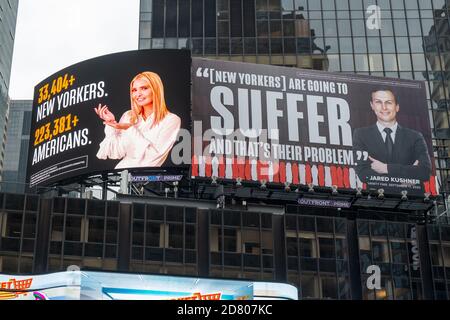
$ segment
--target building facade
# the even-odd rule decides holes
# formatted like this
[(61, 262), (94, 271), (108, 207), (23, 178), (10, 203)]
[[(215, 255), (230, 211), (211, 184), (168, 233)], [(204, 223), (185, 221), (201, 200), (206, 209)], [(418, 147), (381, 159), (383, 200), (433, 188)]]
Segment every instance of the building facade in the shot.
[[(350, 209), (313, 208), (290, 204), (278, 206), (216, 209), (215, 201), (192, 199), (166, 199), (124, 195), (113, 201), (59, 197), (46, 198), (33, 195), (1, 193), (0, 198), (0, 274), (38, 274), (65, 270), (70, 266), (77, 266), (84, 270), (96, 270), (193, 276), (213, 278), (243, 279), (289, 283), (297, 287), (300, 299), (356, 299), (373, 300), (450, 299), (450, 225), (446, 223), (434, 224), (425, 216), (415, 221), (411, 220), (411, 210), (401, 213), (379, 208), (386, 205), (385, 200), (375, 199), (371, 204), (362, 198)], [(381, 288), (374, 290), (368, 289), (367, 282), (372, 273), (368, 269), (374, 265), (379, 267)]]
[(15, 30), (18, 6), (18, 0), (7, 0), (0, 3), (0, 64), (0, 180), (3, 169), (3, 164), (5, 152), (6, 136), (6, 128), (8, 120), (9, 104), (9, 99), (8, 92), (13, 52)]
[(1, 191), (8, 192), (21, 193), (25, 192), (27, 161), (30, 136), (32, 105), (32, 100), (10, 100), (10, 109), (8, 122), (7, 141), (5, 149), (5, 154), (1, 187)]
[(194, 56), (203, 56), (208, 58), (276, 65), (407, 79), (423, 80), (427, 82), (428, 107), (433, 133), (435, 151), (438, 157), (436, 165), (440, 179), (440, 190), (446, 197), (450, 188), (449, 177), (450, 170), (450, 140), (449, 117), (450, 46), (449, 17), (450, 1), (446, 0), (308, 0), (194, 0), (188, 1), (166, 0), (141, 0), (139, 48), (190, 48)]

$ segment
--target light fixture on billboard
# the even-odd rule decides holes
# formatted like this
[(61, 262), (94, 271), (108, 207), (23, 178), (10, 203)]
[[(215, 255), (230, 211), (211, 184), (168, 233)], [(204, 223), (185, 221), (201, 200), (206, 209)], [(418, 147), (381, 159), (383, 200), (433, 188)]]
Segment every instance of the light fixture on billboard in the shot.
[(236, 180), (236, 186), (238, 187), (242, 186), (242, 178), (241, 177), (237, 177)]
[(215, 176), (210, 177), (212, 178), (211, 184), (214, 185), (218, 184), (217, 183), (217, 181), (218, 177), (216, 176)]
[(424, 194), (424, 202), (429, 202), (430, 200), (431, 193), (427, 192), (425, 193)]
[(214, 197), (216, 200), (218, 209), (222, 209), (225, 208), (225, 197), (224, 186), (220, 184), (218, 184), (216, 189), (214, 193)]
[(177, 198), (178, 194), (178, 181), (177, 181), (173, 182), (174, 189), (173, 187), (174, 194), (174, 197)]
[(123, 170), (121, 173), (120, 187), (119, 192), (123, 194), (128, 194), (128, 189), (130, 177), (128, 170)]
[(308, 192), (313, 193), (314, 191), (314, 184), (312, 183), (308, 183)]
[(356, 190), (356, 197), (361, 197), (362, 195), (362, 188), (361, 187), (357, 187)]
[(290, 184), (291, 186), (291, 183), (287, 181), (284, 183), (285, 189), (286, 193), (287, 192), (291, 191)]
[(167, 187), (164, 189), (165, 193), (165, 197), (168, 198), (168, 193), (170, 192), (170, 188)]
[(333, 195), (337, 195), (338, 193), (338, 186), (336, 185), (332, 185), (331, 189), (332, 187), (332, 193)]
[(265, 189), (268, 187), (266, 186), (267, 180), (263, 179), (261, 180), (260, 181), (261, 185), (260, 186), (261, 189)]
[(402, 190), (401, 192), (402, 198), (401, 196), (401, 200), (405, 201), (408, 200), (407, 193), (408, 195), (408, 191), (406, 190)]
[(379, 199), (383, 199), (384, 197), (384, 189), (380, 188), (377, 192), (378, 192), (378, 197)]

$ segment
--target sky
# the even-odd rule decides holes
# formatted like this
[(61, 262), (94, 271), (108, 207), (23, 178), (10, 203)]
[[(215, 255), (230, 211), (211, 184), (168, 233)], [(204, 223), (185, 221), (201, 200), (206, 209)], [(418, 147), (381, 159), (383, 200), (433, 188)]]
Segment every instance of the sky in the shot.
[(27, 99), (32, 99), (34, 86), (55, 72), (70, 65), (91, 58), (115, 52), (134, 50), (138, 49), (139, 15), (139, 0), (20, 0), (16, 29), (13, 59), (9, 91), (9, 95), (12, 100)]

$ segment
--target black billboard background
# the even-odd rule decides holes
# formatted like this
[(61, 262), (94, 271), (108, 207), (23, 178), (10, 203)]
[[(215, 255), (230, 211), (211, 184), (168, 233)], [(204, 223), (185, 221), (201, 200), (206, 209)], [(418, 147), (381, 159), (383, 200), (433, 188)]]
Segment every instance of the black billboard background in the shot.
[[(193, 122), (202, 121), (202, 133), (211, 128), (211, 116), (221, 116), (211, 105), (211, 91), (218, 86), (225, 86), (233, 91), (234, 101), (233, 107), (225, 106), (234, 116), (234, 129), (239, 128), (238, 89), (258, 90), (262, 91), (262, 128), (267, 129), (268, 118), (266, 109), (265, 94), (269, 91), (304, 94), (304, 101), (299, 103), (298, 110), (304, 112), (304, 118), (299, 126), (300, 142), (289, 142), (287, 120), (286, 95), (278, 104), (277, 109), (283, 111), (283, 117), (278, 119), (279, 137), (279, 143), (306, 146), (320, 146), (309, 141), (309, 128), (306, 122), (308, 115), (305, 107), (307, 95), (314, 95), (323, 96), (324, 102), (319, 105), (326, 106), (326, 97), (335, 97), (345, 99), (349, 106), (351, 116), (348, 122), (351, 127), (352, 132), (358, 128), (370, 126), (376, 123), (376, 117), (370, 106), (371, 93), (374, 89), (387, 88), (393, 88), (399, 101), (400, 110), (397, 114), (398, 123), (403, 127), (410, 128), (422, 133), (426, 143), (432, 167), (429, 181), (425, 181), (425, 190), (435, 194), (435, 167), (432, 150), (432, 141), (429, 116), (426, 100), (425, 82), (420, 81), (337, 73), (245, 63), (219, 61), (197, 58), (193, 60)], [(348, 87), (348, 94), (315, 92), (277, 88), (258, 85), (249, 85), (236, 81), (217, 81), (214, 74), (218, 72), (223, 72), (285, 77), (287, 83), (291, 79), (302, 79), (346, 83)], [(352, 146), (331, 145), (328, 130), (326, 108), (320, 106), (319, 115), (325, 114), (325, 122), (319, 125), (319, 134), (327, 138), (326, 148), (352, 150)], [(212, 175), (211, 163), (203, 163), (203, 172), (200, 173), (201, 163), (193, 163), (193, 175), (204, 176)], [(201, 155), (197, 144), (194, 161), (199, 162), (199, 156), (213, 157), (217, 156), (204, 151), (209, 143), (205, 138), (202, 144)], [(242, 177), (243, 171), (247, 172), (253, 170), (248, 168), (248, 157), (240, 174), (235, 174), (235, 167), (233, 166), (232, 178), (240, 177), (249, 181), (249, 175)], [(356, 166), (341, 165), (336, 167), (343, 171)], [(272, 182), (286, 182), (286, 176), (280, 176)], [(225, 169), (215, 171), (220, 172), (219, 177), (226, 177)], [(409, 192), (419, 194), (423, 191), (409, 190)], [(308, 165), (322, 165), (319, 163), (302, 163)], [(394, 193), (400, 192), (400, 187)]]
[[(107, 105), (118, 122), (123, 113), (130, 109), (130, 83), (134, 76), (144, 71), (151, 71), (157, 73), (163, 82), (166, 102), (169, 111), (181, 117), (181, 127), (190, 130), (190, 69), (191, 63), (190, 52), (186, 50), (138, 50), (107, 55), (84, 61), (63, 69), (44, 80), (35, 87), (34, 93), (27, 174), (27, 182), (30, 182), (31, 175), (69, 160), (88, 156), (87, 167), (46, 178), (36, 185), (48, 185), (57, 181), (92, 173), (107, 171), (112, 171), (120, 160), (101, 160), (96, 157), (100, 142), (105, 138), (104, 124), (94, 111), (98, 104)], [(89, 143), (57, 154), (32, 165), (34, 149), (35, 131), (42, 126), (68, 114), (77, 115), (79, 123), (76, 129), (89, 128)], [(94, 83), (104, 81), (104, 96), (69, 106), (58, 111), (56, 103), (53, 113), (37, 122), (37, 108), (45, 102), (38, 103), (40, 89), (46, 84), (52, 85), (52, 81), (67, 74), (76, 78), (72, 85), (55, 96), (61, 95), (70, 90)], [(169, 155), (162, 167), (174, 167)]]

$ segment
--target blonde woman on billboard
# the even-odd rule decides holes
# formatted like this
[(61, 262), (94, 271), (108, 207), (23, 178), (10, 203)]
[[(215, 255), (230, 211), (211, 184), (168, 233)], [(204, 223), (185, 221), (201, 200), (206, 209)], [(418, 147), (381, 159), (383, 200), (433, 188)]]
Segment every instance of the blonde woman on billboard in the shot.
[(159, 76), (155, 73), (146, 71), (136, 75), (130, 84), (130, 90), (131, 110), (124, 113), (118, 123), (113, 113), (109, 110), (108, 106), (99, 104), (95, 111), (105, 125), (105, 137), (101, 144), (96, 156), (100, 159), (122, 159), (115, 168), (118, 169), (138, 167), (161, 167), (165, 161), (177, 138), (181, 123), (181, 119), (176, 115), (168, 111), (165, 101), (163, 84)]

